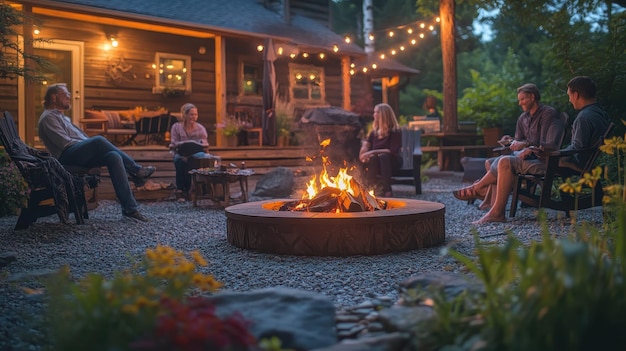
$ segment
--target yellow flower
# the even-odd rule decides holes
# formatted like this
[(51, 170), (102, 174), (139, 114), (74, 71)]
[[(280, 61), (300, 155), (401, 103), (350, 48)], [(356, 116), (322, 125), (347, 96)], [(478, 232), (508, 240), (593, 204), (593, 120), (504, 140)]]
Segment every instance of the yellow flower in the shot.
[(582, 185), (579, 183), (572, 183), (571, 179), (569, 177), (564, 183), (559, 186), (559, 189), (564, 192), (572, 194), (576, 193), (580, 193), (582, 190)]
[(579, 179), (578, 183), (581, 185), (585, 185), (589, 187), (594, 187), (597, 182), (600, 178), (602, 174), (602, 170), (599, 166), (595, 168), (594, 168), (591, 173), (585, 173), (582, 178)]
[(139, 309), (137, 305), (133, 304), (127, 304), (122, 307), (122, 312), (129, 314), (137, 314), (139, 311)]
[(203, 267), (208, 265), (208, 264), (204, 258), (198, 250), (195, 250), (191, 252), (191, 255), (195, 263)]

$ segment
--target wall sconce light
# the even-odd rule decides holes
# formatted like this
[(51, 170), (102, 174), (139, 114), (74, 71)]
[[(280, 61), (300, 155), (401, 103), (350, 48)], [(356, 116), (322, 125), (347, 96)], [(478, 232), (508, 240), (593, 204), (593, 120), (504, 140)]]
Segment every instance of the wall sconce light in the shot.
[(262, 45), (258, 45), (257, 47), (257, 51), (262, 52), (264, 50), (264, 46)]
[(38, 35), (41, 34), (41, 31), (39, 27), (38, 26), (34, 26), (33, 29), (33, 33), (34, 35)]
[(115, 48), (118, 47), (119, 44), (116, 38), (112, 35), (111, 35), (109, 39), (110, 39), (111, 45), (111, 47)]

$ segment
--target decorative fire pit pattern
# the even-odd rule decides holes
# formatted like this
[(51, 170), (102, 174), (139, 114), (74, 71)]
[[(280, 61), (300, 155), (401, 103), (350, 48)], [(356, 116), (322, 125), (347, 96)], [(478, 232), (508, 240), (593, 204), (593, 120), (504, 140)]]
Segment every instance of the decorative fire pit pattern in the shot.
[(227, 220), (227, 239), (233, 245), (241, 248), (271, 253), (295, 255), (329, 256), (372, 255), (406, 251), (442, 245), (445, 241), (445, 206), (440, 203), (417, 200), (399, 199), (388, 198), (388, 210), (368, 212), (336, 213), (324, 213), (277, 211), (282, 203), (289, 200), (271, 200), (238, 204), (225, 209)]

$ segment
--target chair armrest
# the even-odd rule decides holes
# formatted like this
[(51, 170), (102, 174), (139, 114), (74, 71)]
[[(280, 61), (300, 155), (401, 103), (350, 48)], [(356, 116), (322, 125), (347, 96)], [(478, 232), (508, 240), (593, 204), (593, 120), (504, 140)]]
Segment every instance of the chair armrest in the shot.
[[(83, 130), (96, 131), (104, 133), (106, 133), (108, 129), (108, 119), (104, 118), (90, 118), (88, 119), (80, 119), (79, 122), (80, 125)], [(98, 124), (101, 126), (98, 128), (87, 128), (88, 125), (96, 125)]]

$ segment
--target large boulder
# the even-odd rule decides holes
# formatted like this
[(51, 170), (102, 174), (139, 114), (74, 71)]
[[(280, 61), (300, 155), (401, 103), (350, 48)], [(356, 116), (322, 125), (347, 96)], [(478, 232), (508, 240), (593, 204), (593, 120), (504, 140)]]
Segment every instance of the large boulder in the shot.
[(290, 169), (283, 167), (277, 167), (259, 178), (252, 196), (278, 198), (290, 196), (293, 190), (294, 184), (294, 174)]

